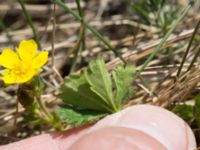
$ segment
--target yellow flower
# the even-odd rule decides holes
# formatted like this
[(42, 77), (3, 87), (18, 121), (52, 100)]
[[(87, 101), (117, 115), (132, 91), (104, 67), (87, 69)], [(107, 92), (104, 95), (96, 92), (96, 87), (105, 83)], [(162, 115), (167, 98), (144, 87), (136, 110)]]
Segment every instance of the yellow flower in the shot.
[(2, 70), (1, 73), (2, 74), (1, 79), (6, 83), (4, 84), (24, 83), (32, 79), (35, 75), (39, 73), (41, 67), (47, 62), (48, 58), (48, 52), (44, 51), (39, 53), (37, 53), (37, 47), (38, 49), (36, 42), (33, 40), (22, 40), (19, 45), (16, 52), (10, 49), (4, 49), (1, 55), (0, 56), (0, 65), (6, 68), (7, 69)]

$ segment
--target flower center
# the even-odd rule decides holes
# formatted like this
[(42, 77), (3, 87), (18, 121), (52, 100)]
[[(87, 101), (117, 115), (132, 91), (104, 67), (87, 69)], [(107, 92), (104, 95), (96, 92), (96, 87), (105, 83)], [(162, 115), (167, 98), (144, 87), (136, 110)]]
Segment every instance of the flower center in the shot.
[(16, 64), (15, 65), (13, 68), (13, 70), (12, 70), (15, 75), (23, 77), (27, 75), (25, 74), (27, 74), (30, 67), (29, 63), (20, 62)]

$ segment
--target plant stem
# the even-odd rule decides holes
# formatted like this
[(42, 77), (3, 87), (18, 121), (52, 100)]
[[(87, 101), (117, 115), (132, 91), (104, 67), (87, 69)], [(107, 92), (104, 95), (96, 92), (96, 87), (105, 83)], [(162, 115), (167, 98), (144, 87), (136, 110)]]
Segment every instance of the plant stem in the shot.
[[(85, 49), (85, 37), (84, 39), (85, 35), (85, 25), (82, 23), (81, 22), (80, 31), (79, 29), (79, 34), (76, 45), (75, 46), (73, 52), (74, 56), (72, 61), (72, 65), (70, 69), (70, 75), (73, 71), (74, 73), (75, 68), (77, 63), (78, 55), (80, 52), (81, 51), (84, 49)], [(76, 0), (78, 10), (80, 17), (82, 17), (83, 20), (85, 18), (83, 18), (84, 16), (83, 11), (80, 5), (80, 0)]]
[(40, 96), (35, 97), (37, 98), (37, 101), (41, 109), (44, 113), (48, 119), (47, 120), (51, 122), (51, 120), (54, 118), (52, 116), (48, 111), (45, 105), (44, 105)]
[(57, 4), (61, 7), (67, 12), (68, 12), (79, 21), (83, 23), (85, 26), (86, 27), (100, 39), (110, 50), (112, 50), (115, 55), (120, 58), (122, 62), (126, 63), (126, 60), (122, 57), (120, 53), (118, 53), (116, 49), (114, 49), (108, 41), (109, 40), (107, 40), (94, 28), (87, 22), (83, 20), (83, 18), (75, 13), (64, 3), (60, 0), (55, 0), (56, 4)]
[(78, 55), (80, 53), (81, 47), (83, 46), (82, 39), (84, 38), (82, 38), (84, 35), (84, 33), (83, 29), (84, 31), (84, 26), (82, 26), (81, 25), (80, 30), (79, 36), (77, 40), (78, 40), (75, 46), (73, 52), (74, 50), (74, 56), (72, 61), (72, 65), (70, 69), (70, 75), (73, 71), (74, 73), (75, 68), (77, 63)]
[(177, 18), (177, 20), (173, 23), (171, 28), (169, 29), (164, 37), (160, 42), (159, 45), (156, 46), (153, 50), (151, 54), (147, 59), (139, 70), (136, 74), (134, 78), (135, 79), (139, 76), (137, 75), (141, 75), (140, 74), (148, 65), (155, 56), (159, 51), (162, 46), (163, 46), (165, 42), (169, 37), (175, 29), (177, 26), (187, 14), (191, 8), (192, 6), (192, 4), (189, 4), (187, 8), (182, 12), (179, 18)]
[[(190, 70), (198, 57), (200, 53), (200, 48), (198, 48), (197, 52), (196, 53), (190, 65), (187, 70), (188, 72)], [(195, 30), (199, 30), (198, 29), (200, 25), (200, 20), (199, 20), (195, 28)], [(197, 48), (198, 47), (200, 46), (198, 44)], [(195, 31), (196, 33), (198, 32), (196, 31)]]
[(55, 51), (55, 47), (54, 42), (55, 44), (55, 39), (56, 25), (56, 21), (55, 17), (56, 7), (54, 0), (53, 2), (53, 7), (52, 22), (52, 27), (53, 25), (52, 34), (52, 39), (51, 43), (52, 51), (52, 69), (54, 66), (54, 61)]
[[(82, 29), (83, 27), (82, 31), (82, 35), (81, 40), (82, 38), (81, 43), (82, 44), (81, 49), (84, 50), (85, 48), (85, 26), (83, 22), (81, 24)], [(80, 5), (80, 0), (76, 0), (77, 6), (79, 12), (80, 18), (81, 16), (84, 21), (84, 12)]]
[(18, 2), (19, 2), (21, 6), (25, 16), (32, 30), (34, 37), (34, 38), (36, 41), (39, 47), (40, 50), (41, 48), (41, 46), (39, 40), (38, 34), (33, 24), (31, 17), (26, 9), (24, 4), (24, 0), (18, 0)]
[(197, 45), (198, 50), (197, 51), (193, 59), (188, 68), (186, 72), (187, 72), (191, 69), (199, 55), (200, 55), (200, 45)]
[(78, 10), (80, 17), (83, 17), (83, 11), (80, 5), (80, 0), (76, 0), (76, 2)]
[(186, 58), (188, 54), (190, 49), (195, 36), (198, 30), (198, 28), (200, 24), (200, 19), (196, 26), (194, 31), (190, 40), (187, 48), (185, 53), (184, 54), (182, 61), (177, 73), (176, 77), (179, 77), (180, 74), (183, 66), (186, 60)]

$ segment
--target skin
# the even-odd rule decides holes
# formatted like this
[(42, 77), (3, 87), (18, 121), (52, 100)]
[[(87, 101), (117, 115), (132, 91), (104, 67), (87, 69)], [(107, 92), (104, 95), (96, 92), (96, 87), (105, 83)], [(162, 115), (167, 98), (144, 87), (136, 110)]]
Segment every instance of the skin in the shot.
[[(138, 130), (122, 127), (105, 127), (92, 132), (82, 137), (70, 146), (69, 150), (103, 150), (110, 150), (114, 149), (121, 150), (127, 149), (125, 150), (151, 150), (155, 149), (162, 150), (167, 150), (166, 147), (154, 138), (147, 134)], [(90, 143), (91, 144), (86, 144), (86, 143)]]
[(45, 134), (38, 136), (26, 139), (21, 141), (0, 147), (0, 150), (25, 150), (29, 149), (34, 150), (92, 150), (104, 150), (115, 149), (119, 150), (123, 149), (130, 150), (132, 149), (137, 150), (175, 150), (179, 149), (184, 150), (191, 150), (196, 148), (196, 144), (194, 136), (191, 130), (185, 122), (181, 119), (172, 113), (168, 111), (158, 107), (147, 105), (136, 105), (138, 106), (133, 106), (105, 118), (100, 121), (92, 126), (88, 126), (78, 129), (71, 130), (64, 132), (53, 133), (49, 134)]

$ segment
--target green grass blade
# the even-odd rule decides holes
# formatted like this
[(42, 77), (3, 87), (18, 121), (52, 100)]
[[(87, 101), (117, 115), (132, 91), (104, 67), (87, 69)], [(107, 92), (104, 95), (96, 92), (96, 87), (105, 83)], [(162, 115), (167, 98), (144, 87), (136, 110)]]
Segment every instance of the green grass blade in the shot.
[(113, 51), (114, 54), (118, 57), (125, 63), (126, 63), (126, 60), (119, 54), (121, 53), (118, 53), (116, 49), (114, 49), (110, 43), (94, 28), (87, 22), (83, 20), (83, 18), (74, 12), (64, 3), (60, 0), (55, 0), (55, 3), (61, 7), (67, 12), (68, 12), (75, 18), (79, 21), (83, 23), (85, 26), (87, 28), (99, 38), (109, 49)]
[(153, 50), (151, 54), (148, 58), (144, 63), (137, 73), (136, 74), (135, 78), (137, 78), (140, 74), (148, 65), (154, 57), (159, 51), (162, 46), (163, 46), (166, 41), (170, 36), (175, 29), (182, 20), (188, 13), (192, 6), (192, 4), (190, 3), (187, 8), (185, 8), (183, 12), (181, 14), (179, 18), (177, 18), (177, 20), (173, 23), (171, 27), (168, 31), (164, 37), (160, 42), (159, 45), (156, 46)]

